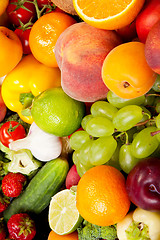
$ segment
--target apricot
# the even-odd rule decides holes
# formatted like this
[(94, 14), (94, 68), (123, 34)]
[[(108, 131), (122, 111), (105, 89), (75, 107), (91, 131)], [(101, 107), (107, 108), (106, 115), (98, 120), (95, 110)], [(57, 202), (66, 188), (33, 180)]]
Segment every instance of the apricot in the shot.
[(146, 40), (145, 47), (145, 54), (146, 60), (151, 69), (155, 72), (159, 74), (160, 74), (160, 39), (160, 21), (158, 21), (152, 28), (149, 33)]
[(23, 51), (21, 42), (17, 35), (13, 31), (6, 27), (2, 26), (0, 26), (0, 77), (2, 77), (7, 74), (18, 64), (22, 57)]
[(147, 93), (152, 87), (155, 82), (157, 74), (149, 67), (146, 61), (144, 51), (144, 47), (145, 49), (144, 43), (133, 41), (131, 42), (124, 43), (116, 47), (112, 50), (110, 52), (106, 57), (103, 63), (102, 70), (102, 78), (107, 87), (118, 96), (125, 99), (130, 99), (134, 98), (139, 97)]
[(108, 90), (104, 83), (102, 79), (101, 72), (102, 65), (104, 60), (107, 55), (113, 48), (121, 43), (121, 40), (119, 36), (115, 31), (98, 29), (91, 26), (84, 22), (80, 22), (73, 25), (69, 27), (61, 34), (56, 43), (55, 48), (55, 56), (59, 67), (61, 71), (61, 84), (63, 89), (66, 94), (75, 99), (79, 101), (88, 102), (93, 102), (97, 100), (106, 98)]

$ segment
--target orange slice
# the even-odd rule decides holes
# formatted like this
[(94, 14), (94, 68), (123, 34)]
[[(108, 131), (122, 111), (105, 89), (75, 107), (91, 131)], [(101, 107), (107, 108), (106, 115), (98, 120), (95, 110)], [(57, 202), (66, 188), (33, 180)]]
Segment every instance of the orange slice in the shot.
[(87, 23), (95, 27), (103, 29), (113, 30), (118, 29), (127, 25), (131, 23), (136, 17), (144, 4), (145, 0), (73, 0), (73, 4), (76, 11), (79, 16)]

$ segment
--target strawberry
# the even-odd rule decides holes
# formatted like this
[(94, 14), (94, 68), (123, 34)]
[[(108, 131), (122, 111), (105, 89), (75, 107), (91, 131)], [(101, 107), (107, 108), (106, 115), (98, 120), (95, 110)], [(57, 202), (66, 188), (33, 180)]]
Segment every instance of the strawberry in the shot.
[(6, 238), (6, 229), (2, 219), (0, 219), (0, 240), (5, 240)]
[(13, 173), (11, 172), (4, 176), (4, 178), (2, 180), (2, 187), (1, 185), (3, 193), (8, 197), (18, 197), (20, 194), (23, 188), (23, 185), (26, 180), (26, 178), (23, 174), (19, 173)]
[[(10, 202), (8, 198), (4, 196), (3, 197), (1, 193), (0, 195), (0, 214), (2, 212), (8, 207), (9, 203)], [(0, 237), (0, 239), (1, 239), (1, 238)]]
[(16, 240), (32, 240), (34, 237), (36, 233), (36, 229), (34, 221), (31, 218), (27, 213), (20, 213), (12, 215), (10, 219), (8, 220), (7, 225), (8, 230), (10, 238)]

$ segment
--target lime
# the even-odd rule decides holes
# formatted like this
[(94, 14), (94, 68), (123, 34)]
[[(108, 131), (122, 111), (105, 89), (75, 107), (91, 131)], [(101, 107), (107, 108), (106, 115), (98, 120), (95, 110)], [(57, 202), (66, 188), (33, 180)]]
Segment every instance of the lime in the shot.
[(56, 87), (58, 88), (54, 88), (48, 89), (43, 92), (37, 97), (34, 99), (31, 110), (31, 113), (34, 121), (37, 125), (40, 128), (44, 131), (55, 135), (61, 137), (67, 136), (71, 134), (79, 128), (83, 117), (84, 117), (85, 111), (85, 104), (76, 100), (75, 100), (70, 97), (63, 91), (61, 87)]
[(76, 193), (73, 191), (69, 189), (66, 189), (62, 190), (53, 196), (50, 202), (49, 209), (49, 224), (51, 229), (56, 233), (60, 235), (64, 235), (69, 233), (74, 232), (81, 223), (83, 219), (80, 215), (77, 209), (76, 204)]

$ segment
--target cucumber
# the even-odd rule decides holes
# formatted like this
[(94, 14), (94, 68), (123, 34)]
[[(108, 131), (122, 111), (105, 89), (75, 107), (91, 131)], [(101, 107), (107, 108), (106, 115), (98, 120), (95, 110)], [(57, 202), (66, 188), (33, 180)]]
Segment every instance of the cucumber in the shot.
[(59, 158), (57, 158), (46, 163), (31, 180), (28, 185), (22, 193), (10, 203), (9, 207), (3, 212), (4, 220), (7, 222), (12, 215), (18, 213), (25, 212), (38, 214), (42, 212), (49, 204), (52, 196), (59, 191), (61, 187), (64, 182), (69, 169), (69, 165), (67, 160)]

